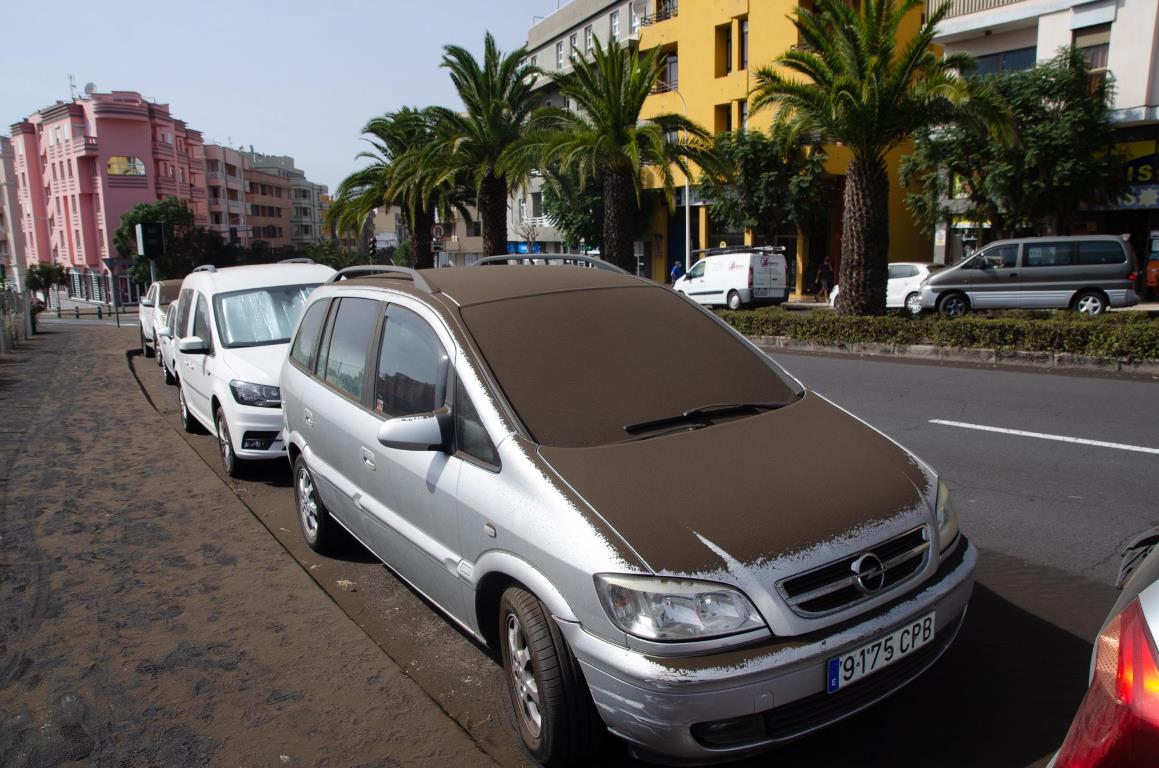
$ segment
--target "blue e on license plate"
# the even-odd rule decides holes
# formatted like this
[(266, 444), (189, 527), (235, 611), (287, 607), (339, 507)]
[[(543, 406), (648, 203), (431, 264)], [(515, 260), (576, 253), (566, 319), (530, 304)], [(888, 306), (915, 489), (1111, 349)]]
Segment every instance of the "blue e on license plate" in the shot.
[(830, 658), (827, 663), (827, 692), (832, 693), (909, 655), (932, 640), (935, 633), (935, 611), (913, 620), (890, 633), (842, 655)]

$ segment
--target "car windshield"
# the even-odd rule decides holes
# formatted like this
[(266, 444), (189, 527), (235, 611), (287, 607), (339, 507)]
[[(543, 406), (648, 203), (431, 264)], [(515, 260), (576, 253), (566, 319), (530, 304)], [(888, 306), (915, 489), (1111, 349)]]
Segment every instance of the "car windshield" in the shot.
[(288, 343), (295, 324), (311, 291), (318, 286), (309, 284), (259, 288), (220, 294), (214, 298), (216, 320), (219, 336), (224, 347), (241, 347)]
[(181, 287), (181, 282), (170, 285), (162, 284), (159, 286), (158, 299), (158, 305), (163, 307), (168, 305), (175, 301), (179, 295)]
[[(792, 402), (800, 392), (798, 385), (705, 313), (671, 291), (653, 287), (636, 286), (559, 292), (465, 306), (460, 313), (507, 399), (535, 441), (545, 445), (569, 447), (605, 445), (634, 437), (625, 427), (658, 420), (670, 421), (690, 410), (711, 406)], [(746, 418), (769, 412), (761, 407), (720, 410), (719, 417)]]

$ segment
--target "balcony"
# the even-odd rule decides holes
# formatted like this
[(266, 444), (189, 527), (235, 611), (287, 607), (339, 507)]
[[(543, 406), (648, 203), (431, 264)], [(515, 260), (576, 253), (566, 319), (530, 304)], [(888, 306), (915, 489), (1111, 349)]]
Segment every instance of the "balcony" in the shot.
[(658, 2), (655, 13), (641, 17), (640, 22), (640, 26), (647, 26), (674, 18), (678, 15), (678, 3), (673, 0), (669, 2)]
[(230, 212), (245, 213), (245, 206), (243, 202), (238, 200), (227, 200), (228, 205), (228, 209)]
[(71, 146), (73, 155), (79, 157), (96, 157), (99, 153), (99, 145), (96, 137), (84, 136), (76, 136), (71, 139)]
[(175, 156), (175, 149), (174, 145), (161, 141), (155, 140), (152, 142), (154, 155)]
[(175, 179), (169, 177), (157, 175), (156, 182), (157, 191), (164, 193), (175, 194), (177, 190), (177, 185)]
[(950, 8), (945, 17), (947, 19), (987, 10), (989, 10), (1022, 2), (1022, 0), (950, 0)]

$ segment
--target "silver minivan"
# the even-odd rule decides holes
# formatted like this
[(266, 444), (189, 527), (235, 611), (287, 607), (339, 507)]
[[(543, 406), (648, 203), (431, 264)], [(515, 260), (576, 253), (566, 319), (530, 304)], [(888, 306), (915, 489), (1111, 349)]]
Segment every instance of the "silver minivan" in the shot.
[(962, 623), (972, 590), (977, 551), (960, 531), (947, 488), (930, 466), (873, 428), (805, 387), (712, 313), (651, 280), (578, 266), (505, 266), (412, 271), (397, 267), (353, 267), (309, 295), (279, 381), (299, 524), (308, 546), (325, 552), (345, 530), (501, 659), (518, 735), (534, 758), (548, 765), (583, 764), (605, 728), (651, 759), (689, 764), (724, 761), (801, 736), (877, 703), (921, 674), (950, 646)]
[(1024, 308), (1032, 309), (1067, 308), (1090, 315), (1102, 314), (1108, 307), (1127, 307), (1137, 304), (1135, 255), (1129, 242), (1120, 237), (1092, 235), (1024, 238), (993, 242), (963, 262), (929, 277), (921, 286), (921, 303), (924, 310), (935, 310), (953, 318), (974, 309)]

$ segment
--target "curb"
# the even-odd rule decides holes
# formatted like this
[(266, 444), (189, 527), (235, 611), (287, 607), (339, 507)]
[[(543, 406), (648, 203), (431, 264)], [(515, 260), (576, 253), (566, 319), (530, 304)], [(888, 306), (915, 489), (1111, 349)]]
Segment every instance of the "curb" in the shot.
[(1159, 362), (1140, 362), (1043, 351), (1006, 351), (982, 348), (941, 347), (936, 345), (899, 345), (867, 342), (831, 343), (800, 341), (787, 336), (747, 336), (749, 340), (762, 350), (768, 352), (779, 350), (822, 352), (853, 355), (865, 355), (969, 363), (1013, 368), (1059, 370), (1087, 370), (1159, 376)]

